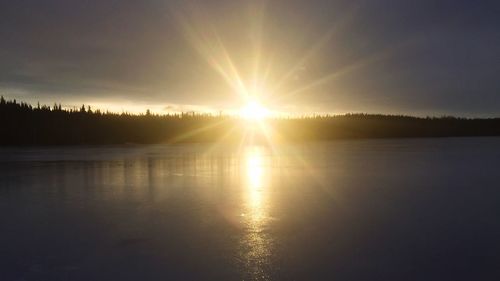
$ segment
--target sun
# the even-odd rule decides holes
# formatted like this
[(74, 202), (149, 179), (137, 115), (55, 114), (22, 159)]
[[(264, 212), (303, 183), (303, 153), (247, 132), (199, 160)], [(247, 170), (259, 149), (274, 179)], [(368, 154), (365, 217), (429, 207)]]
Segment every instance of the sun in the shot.
[(250, 101), (241, 109), (240, 110), (240, 114), (244, 119), (251, 120), (261, 120), (269, 116), (270, 112), (269, 110), (264, 107), (259, 103), (256, 101)]

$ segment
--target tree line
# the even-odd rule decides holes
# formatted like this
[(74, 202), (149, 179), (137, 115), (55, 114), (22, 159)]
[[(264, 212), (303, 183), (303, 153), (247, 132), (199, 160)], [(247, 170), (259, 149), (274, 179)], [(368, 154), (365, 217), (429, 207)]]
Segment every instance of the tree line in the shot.
[(27, 103), (14, 100), (6, 100), (0, 97), (0, 145), (63, 145), (84, 144), (165, 143), (188, 142), (239, 141), (250, 131), (257, 139), (263, 139), (271, 132), (271, 137), (288, 141), (309, 141), (351, 138), (395, 138), (428, 137), (481, 136), (500, 136), (500, 118), (487, 118), (477, 119), (448, 117), (430, 117), (424, 118), (395, 115), (356, 114), (311, 116), (299, 118), (272, 118), (265, 121), (267, 129), (262, 132), (253, 125), (251, 129), (241, 119), (231, 116), (194, 113), (167, 114), (165, 115), (153, 114), (148, 111), (144, 114), (137, 114), (102, 112), (84, 105), (78, 109), (64, 110), (60, 104), (33, 106)]

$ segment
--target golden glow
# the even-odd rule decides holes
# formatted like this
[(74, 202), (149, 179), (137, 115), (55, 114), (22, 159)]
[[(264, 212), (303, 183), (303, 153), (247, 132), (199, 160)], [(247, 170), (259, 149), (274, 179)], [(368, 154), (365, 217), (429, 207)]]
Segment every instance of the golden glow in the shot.
[(261, 120), (269, 116), (270, 112), (269, 110), (264, 107), (256, 101), (249, 101), (247, 105), (240, 110), (240, 115), (244, 118), (248, 120)]
[(259, 150), (255, 147), (250, 150), (246, 156), (246, 161), (247, 183), (249, 191), (249, 199), (248, 197), (249, 205), (252, 207), (254, 215), (259, 214), (259, 210), (261, 205), (261, 190), (263, 186), (263, 172), (264, 174), (263, 165), (263, 161), (262, 156)]
[(241, 241), (244, 251), (243, 260), (249, 272), (254, 277), (253, 280), (269, 280), (271, 279), (262, 269), (262, 264), (267, 263), (271, 257), (272, 242), (265, 230), (271, 221), (269, 217), (269, 201), (268, 197), (269, 193), (269, 182), (270, 172), (267, 168), (266, 161), (270, 159), (266, 157), (266, 148), (259, 146), (249, 146), (245, 148), (244, 168), (245, 176), (244, 188), (245, 188), (244, 196), (243, 222), (246, 229), (246, 234)]

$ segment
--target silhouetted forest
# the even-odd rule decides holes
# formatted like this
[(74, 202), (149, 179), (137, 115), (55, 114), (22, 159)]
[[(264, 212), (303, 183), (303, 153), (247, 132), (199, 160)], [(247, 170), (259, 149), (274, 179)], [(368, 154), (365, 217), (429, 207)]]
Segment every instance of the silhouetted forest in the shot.
[[(77, 110), (64, 110), (59, 103), (52, 106), (35, 106), (14, 100), (8, 102), (2, 97), (0, 101), (0, 112), (1, 130), (0, 145), (43, 145), (151, 143), (200, 142), (223, 140), (230, 141), (240, 141), (250, 130), (257, 139), (265, 137), (257, 129), (246, 126), (245, 122), (236, 117), (189, 113), (162, 115), (147, 113), (140, 115), (110, 113), (92, 109), (84, 106)], [(273, 138), (290, 141), (327, 140), (343, 138), (377, 138), (479, 136), (500, 136), (500, 118), (478, 119), (457, 118), (453, 117), (421, 118), (405, 116), (357, 114), (347, 114), (336, 116), (316, 116), (301, 118), (277, 118), (266, 120), (267, 127), (272, 128)]]

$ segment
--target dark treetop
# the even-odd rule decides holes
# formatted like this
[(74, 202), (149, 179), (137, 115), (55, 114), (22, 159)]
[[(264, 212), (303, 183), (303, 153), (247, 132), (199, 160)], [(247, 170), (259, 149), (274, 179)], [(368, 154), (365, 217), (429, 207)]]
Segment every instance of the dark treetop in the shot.
[[(34, 107), (28, 104), (15, 101), (7, 101), (2, 97), (0, 101), (1, 145), (51, 145), (76, 144), (160, 143), (230, 141), (238, 141), (251, 135), (254, 140), (265, 140), (265, 134), (257, 126), (245, 124), (244, 120), (236, 117), (189, 113), (166, 115), (145, 114), (140, 115), (105, 113), (83, 106), (78, 110), (63, 110), (60, 105)], [(348, 114), (337, 116), (315, 116), (300, 118), (273, 118), (265, 121), (276, 141), (299, 141), (326, 140), (344, 138), (386, 138), (476, 136), (500, 136), (500, 118), (478, 119), (457, 118), (453, 117), (427, 118), (387, 115)]]

